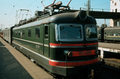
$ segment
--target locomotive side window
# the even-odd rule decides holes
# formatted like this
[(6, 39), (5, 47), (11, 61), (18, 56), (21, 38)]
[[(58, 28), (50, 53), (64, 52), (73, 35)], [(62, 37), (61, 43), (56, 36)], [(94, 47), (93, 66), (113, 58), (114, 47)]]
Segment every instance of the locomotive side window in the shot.
[[(58, 36), (59, 34), (59, 40), (62, 41), (79, 41), (83, 40), (83, 36), (82, 25), (74, 24), (60, 24), (58, 27), (58, 32), (59, 30)], [(57, 33), (56, 32), (56, 34), (57, 34)]]
[(25, 34), (25, 29), (23, 29), (22, 35), (24, 38)]
[(37, 27), (35, 29), (35, 36), (36, 38), (40, 38), (40, 29), (41, 28)]
[(31, 37), (31, 29), (28, 29), (28, 37)]
[(48, 39), (48, 26), (45, 26), (45, 39)]
[(92, 25), (86, 25), (86, 39), (89, 40), (93, 40), (97, 39), (97, 30), (96, 26), (91, 24)]

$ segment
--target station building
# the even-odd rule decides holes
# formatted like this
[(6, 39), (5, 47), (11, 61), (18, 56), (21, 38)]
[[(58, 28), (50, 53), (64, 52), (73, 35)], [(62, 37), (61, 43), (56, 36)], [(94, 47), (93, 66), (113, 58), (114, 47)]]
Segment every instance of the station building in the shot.
[[(110, 11), (113, 12), (120, 12), (120, 0), (110, 0)], [(120, 26), (120, 18), (118, 19), (111, 19), (110, 22), (110, 26), (113, 27)]]

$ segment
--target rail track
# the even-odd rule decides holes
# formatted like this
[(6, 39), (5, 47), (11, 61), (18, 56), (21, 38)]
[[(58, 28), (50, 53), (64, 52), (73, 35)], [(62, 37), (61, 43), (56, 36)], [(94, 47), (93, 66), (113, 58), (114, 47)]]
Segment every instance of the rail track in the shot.
[(112, 58), (108, 59), (105, 59), (105, 63), (104, 67), (111, 69), (118, 72), (119, 74), (120, 72), (120, 59)]
[(104, 58), (104, 63), (102, 67), (102, 70), (101, 79), (120, 79), (120, 59), (112, 58)]

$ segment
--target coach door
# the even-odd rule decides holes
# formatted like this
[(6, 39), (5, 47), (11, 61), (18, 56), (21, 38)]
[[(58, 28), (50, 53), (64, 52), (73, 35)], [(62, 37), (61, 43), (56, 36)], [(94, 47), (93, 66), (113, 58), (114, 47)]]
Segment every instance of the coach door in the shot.
[(47, 57), (49, 57), (49, 25), (44, 25), (44, 29), (43, 36), (44, 37), (43, 40), (43, 47), (44, 45), (43, 50), (43, 54)]

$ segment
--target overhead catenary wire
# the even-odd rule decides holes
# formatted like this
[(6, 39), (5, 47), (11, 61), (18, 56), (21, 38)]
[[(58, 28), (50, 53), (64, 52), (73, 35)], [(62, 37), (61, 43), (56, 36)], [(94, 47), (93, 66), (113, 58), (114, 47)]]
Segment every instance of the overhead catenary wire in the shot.
[(31, 4), (26, 7), (27, 8), (31, 6), (31, 5), (37, 1), (38, 0), (35, 0), (35, 1), (31, 3)]
[[(85, 6), (89, 4), (81, 3), (73, 6), (71, 7), (73, 8), (81, 6), (79, 5), (84, 5)], [(92, 6), (98, 5), (97, 6), (105, 4), (110, 4), (110, 0), (109, 2), (107, 2), (99, 4), (91, 5)], [(92, 2), (89, 3), (92, 3), (98, 0), (88, 0)], [(100, 9), (98, 10), (102, 9), (101, 10), (104, 8), (94, 8), (96, 9)], [(85, 9), (85, 7), (83, 8), (82, 6), (81, 8)], [(93, 7), (92, 9), (94, 9)], [(108, 10), (108, 9), (107, 8), (107, 10)], [(109, 8), (109, 10), (110, 10), (110, 9)]]
[(14, 19), (9, 20), (9, 22), (8, 21), (8, 19), (12, 13), (12, 12), (16, 6), (17, 5), (23, 0), (19, 0), (19, 2), (14, 5), (14, 0), (13, 1), (13, 5), (12, 9), (9, 14), (9, 15), (4, 24), (8, 24), (7, 23), (12, 22), (10, 21)]
[[(13, 10), (16, 9), (17, 6), (22, 6), (20, 5), (24, 6), (22, 5), (26, 6), (24, 4), (20, 4), (20, 2), (23, 0), (19, 0), (16, 4), (15, 1), (16, 0), (14, 0), (11, 11), (10, 12), (10, 13), (4, 13), (4, 16), (5, 14), (7, 16), (6, 20), (5, 24), (7, 24), (11, 22), (13, 20), (15, 20), (13, 19), (17, 16), (16, 15), (12, 18), (10, 20), (7, 18), (9, 18), (7, 15), (9, 14), (9, 16), (12, 14), (13, 16), (12, 12), (13, 14)], [(33, 8), (34, 6), (31, 5), (36, 4), (37, 3), (35, 2), (39, 0), (32, 0), (30, 4), (24, 8), (28, 8), (32, 6)], [(74, 7), (82, 6), (80, 5), (83, 4), (84, 5), (84, 3), (81, 3), (73, 6)], [(94, 9), (97, 10), (102, 10), (102, 8), (93, 8), (94, 11)], [(102, 3), (100, 4), (98, 3), (98, 6), (102, 4), (109, 4), (107, 3)], [(96, 0), (90, 0), (93, 1), (98, 1)], [(97, 5), (97, 4), (95, 4), (91, 6)], [(29, 15), (26, 15), (27, 18)], [(104, 10), (108, 10), (110, 9), (106, 9)], [(38, 7), (38, 5), (36, 6)], [(6, 6), (7, 6), (7, 5), (6, 4)], [(84, 8), (85, 8), (86, 7), (84, 7)], [(38, 9), (39, 8), (37, 8), (37, 9)], [(25, 16), (25, 15), (24, 14), (24, 16)], [(2, 14), (2, 15), (3, 15), (3, 14)]]
[[(13, 17), (9, 22), (7, 20), (6, 23), (10, 23), (16, 16), (17, 18), (17, 15)], [(31, 3), (31, 4), (26, 7), (27, 8), (31, 6), (31, 5), (37, 1), (38, 0), (35, 0), (35, 1)], [(20, 2), (16, 3), (16, 5), (12, 4), (14, 5), (12, 6), (16, 7), (17, 4), (18, 5), (21, 1), (21, 0), (18, 1)], [(24, 15), (22, 13), (22, 18), (21, 18), (22, 20)], [(28, 14), (26, 14), (26, 17), (28, 17)], [(18, 18), (20, 21), (20, 16)], [(30, 16), (31, 18), (31, 13)], [(30, 12), (31, 12), (31, 11), (30, 10)], [(10, 11), (10, 13), (11, 13), (11, 12)], [(19, 13), (19, 15), (20, 15), (20, 14)]]

